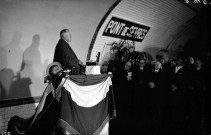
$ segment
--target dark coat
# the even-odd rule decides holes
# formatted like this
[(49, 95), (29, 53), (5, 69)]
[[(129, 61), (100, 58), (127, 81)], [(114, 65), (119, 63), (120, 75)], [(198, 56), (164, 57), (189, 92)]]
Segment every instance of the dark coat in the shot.
[[(146, 92), (149, 97), (148, 98), (150, 107), (151, 106), (156, 107), (160, 107), (164, 105), (165, 100), (165, 96), (166, 92), (165, 94), (166, 87), (165, 82), (166, 84), (166, 79), (164, 75), (164, 73), (161, 68), (157, 73), (152, 69), (153, 70), (151, 70), (147, 73), (145, 85), (147, 86), (145, 86), (146, 88)], [(152, 82), (156, 85), (155, 86), (154, 88), (150, 88), (149, 85), (150, 82)]]
[(64, 68), (65, 69), (79, 68), (79, 61), (76, 55), (70, 46), (64, 39), (60, 39), (56, 46), (54, 56), (53, 62), (60, 62), (61, 64)]

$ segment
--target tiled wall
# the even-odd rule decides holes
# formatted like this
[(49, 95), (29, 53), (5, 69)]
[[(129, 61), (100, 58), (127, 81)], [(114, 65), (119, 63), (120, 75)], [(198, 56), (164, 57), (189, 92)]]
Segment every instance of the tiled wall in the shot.
[[(8, 103), (6, 107), (4, 107), (0, 106), (0, 135), (3, 131), (4, 133), (7, 129), (8, 122), (12, 116), (17, 115), (20, 117), (24, 118), (28, 118), (32, 116), (35, 112), (35, 108), (36, 108), (39, 102), (40, 101), (35, 101), (32, 103), (26, 103), (25, 101), (25, 104), (18, 104), (14, 105), (14, 102), (12, 106), (9, 106)], [(1, 101), (0, 104), (1, 105), (2, 105)], [(16, 102), (18, 102), (17, 100)]]

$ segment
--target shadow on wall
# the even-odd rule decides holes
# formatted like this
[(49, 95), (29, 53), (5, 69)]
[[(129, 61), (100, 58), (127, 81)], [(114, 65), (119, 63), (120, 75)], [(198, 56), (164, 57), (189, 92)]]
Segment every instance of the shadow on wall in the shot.
[[(43, 79), (39, 79), (44, 77), (44, 73), (45, 69), (47, 66), (47, 62), (43, 64), (41, 62), (41, 56), (38, 48), (40, 44), (40, 37), (39, 35), (35, 35), (33, 36), (31, 45), (23, 52), (20, 46), (21, 36), (22, 35), (20, 32), (16, 32), (13, 36), (12, 40), (9, 44), (2, 47), (1, 48), (1, 55), (0, 62), (5, 64), (3, 65), (5, 66), (1, 66), (0, 73), (0, 100), (11, 99), (29, 97), (31, 97), (31, 92), (32, 90), (36, 90), (39, 86), (43, 84)], [(16, 66), (15, 70), (14, 66)]]
[[(18, 91), (19, 89), (17, 85), (17, 89), (15, 88), (13, 84), (17, 84), (17, 82), (21, 80), (19, 73), (19, 71), (22, 59), (22, 54), (23, 52), (20, 46), (20, 42), (22, 37), (22, 33), (18, 32), (15, 32), (9, 44), (5, 45), (2, 47), (4, 52), (2, 52), (3, 57), (1, 59), (2, 63), (6, 63), (1, 67), (0, 76), (0, 83), (1, 89), (0, 87), (1, 92), (0, 99), (2, 100), (12, 98), (14, 94), (14, 98), (15, 98), (22, 94), (29, 96), (30, 96), (30, 92), (29, 89), (25, 89), (19, 92)], [(28, 84), (26, 82), (25, 86), (26, 88)], [(24, 93), (21, 92), (24, 91)]]
[(22, 33), (20, 32), (15, 32), (10, 42), (9, 43), (9, 44), (4, 45), (6, 51), (7, 57), (6, 55), (7, 59), (6, 58), (7, 62), (7, 66), (6, 67), (11, 69), (11, 71), (12, 69), (15, 75), (19, 70), (21, 65), (23, 51), (20, 44), (21, 42), (22, 37)]
[(48, 60), (47, 62), (46, 60), (44, 64), (42, 64), (41, 59), (41, 55), (39, 50), (40, 42), (40, 36), (37, 34), (32, 37), (32, 42), (30, 46), (24, 51), (23, 56), (23, 60), (21, 66), (21, 76), (26, 78), (29, 77), (31, 79), (32, 83), (30, 86), (30, 88), (33, 92), (34, 91), (41, 88), (39, 86), (43, 84), (43, 79), (45, 75), (45, 70), (48, 64)]

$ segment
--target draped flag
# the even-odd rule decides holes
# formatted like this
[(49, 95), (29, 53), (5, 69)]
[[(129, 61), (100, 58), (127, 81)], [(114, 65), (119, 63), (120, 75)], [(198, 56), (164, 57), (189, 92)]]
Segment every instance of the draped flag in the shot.
[(115, 117), (115, 109), (111, 77), (108, 75), (73, 75), (68, 78), (63, 78), (57, 89), (54, 90), (53, 84), (49, 84), (44, 92), (40, 102), (34, 115), (34, 118), (30, 126), (31, 128), (29, 133), (33, 133), (38, 131), (47, 131), (43, 133), (47, 133), (51, 130), (47, 130), (48, 126), (51, 128), (56, 125), (56, 129), (59, 129), (60, 133), (67, 134), (94, 134), (107, 135), (109, 132), (109, 120)]
[(111, 90), (112, 83), (110, 77), (103, 76), (92, 76), (95, 78), (87, 78), (86, 83), (84, 83), (83, 79), (81, 82), (77, 82), (73, 78), (66, 81), (62, 88), (61, 97), (61, 104), (60, 117), (58, 120), (58, 126), (63, 129), (63, 131), (67, 133), (68, 134), (108, 134), (108, 129), (110, 117), (109, 110), (111, 106), (110, 107), (109, 101)]

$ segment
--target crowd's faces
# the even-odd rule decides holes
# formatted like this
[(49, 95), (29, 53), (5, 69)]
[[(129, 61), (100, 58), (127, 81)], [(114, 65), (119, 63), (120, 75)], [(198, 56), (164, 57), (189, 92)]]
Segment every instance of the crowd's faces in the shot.
[(145, 66), (145, 61), (140, 61), (139, 63), (139, 67), (142, 68)]
[(159, 60), (162, 65), (166, 64), (165, 63), (165, 59), (163, 58)]
[(182, 59), (177, 59), (176, 64), (176, 66), (183, 66), (183, 62)]
[(189, 57), (188, 61), (189, 63), (190, 64), (194, 64), (194, 58), (193, 57)]
[(154, 68), (155, 70), (159, 70), (161, 67), (161, 63), (157, 61), (154, 63)]
[(102, 73), (107, 73), (108, 71), (108, 65), (107, 64), (103, 64), (101, 68)]
[(196, 69), (201, 68), (202, 64), (203, 63), (199, 60), (197, 60), (196, 59), (195, 64)]
[(136, 48), (132, 47), (129, 49), (129, 53), (131, 53), (135, 51), (135, 49)]
[(126, 71), (127, 71), (132, 67), (132, 63), (130, 62), (126, 62), (124, 69)]
[(168, 63), (169, 63), (171, 67), (173, 67), (177, 64), (176, 63), (174, 58), (170, 58), (168, 59)]

